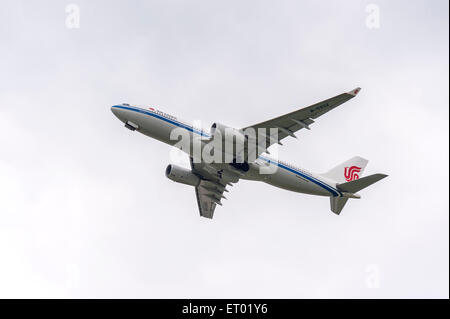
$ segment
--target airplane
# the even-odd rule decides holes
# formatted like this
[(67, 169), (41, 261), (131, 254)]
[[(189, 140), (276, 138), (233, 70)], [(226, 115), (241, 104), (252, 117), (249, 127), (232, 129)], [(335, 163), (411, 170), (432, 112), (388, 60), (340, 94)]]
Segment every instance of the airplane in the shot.
[[(321, 196), (329, 197), (331, 211), (339, 216), (349, 198), (362, 198), (357, 192), (386, 177), (386, 174), (377, 174), (361, 177), (368, 162), (365, 158), (356, 156), (322, 174), (316, 174), (279, 160), (270, 155), (269, 147), (275, 144), (282, 145), (281, 140), (287, 137), (298, 138), (294, 133), (302, 129), (310, 129), (310, 125), (319, 117), (356, 96), (362, 88), (356, 88), (348, 92), (343, 93), (318, 103), (266, 121), (240, 129), (232, 128), (216, 122), (211, 127), (210, 131), (195, 127), (191, 124), (159, 110), (152, 106), (146, 107), (132, 105), (125, 103), (112, 106), (111, 111), (127, 128), (179, 148), (178, 141), (171, 136), (171, 132), (177, 130), (185, 133), (190, 142), (200, 144), (201, 151), (215, 137), (227, 130), (231, 130), (237, 137), (230, 143), (237, 143), (238, 138), (244, 141), (250, 139), (245, 133), (248, 129), (259, 130), (270, 130), (270, 134), (265, 133), (256, 137), (257, 143), (264, 142), (264, 147), (258, 147), (252, 159), (249, 154), (239, 157), (233, 149), (232, 161), (206, 161), (201, 157), (202, 153), (195, 155), (192, 147), (180, 149), (189, 155), (191, 170), (170, 163), (165, 170), (166, 177), (174, 181), (194, 187), (200, 215), (206, 218), (212, 219), (217, 205), (222, 206), (222, 199), (226, 199), (223, 192), (228, 192), (227, 186), (232, 186), (240, 180), (261, 181), (276, 187), (295, 192)], [(271, 173), (263, 172), (263, 168), (267, 169)]]

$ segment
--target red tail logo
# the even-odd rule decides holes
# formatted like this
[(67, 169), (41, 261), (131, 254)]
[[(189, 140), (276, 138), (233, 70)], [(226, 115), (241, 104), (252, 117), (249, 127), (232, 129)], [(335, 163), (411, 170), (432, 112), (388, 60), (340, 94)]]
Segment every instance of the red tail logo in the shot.
[(344, 176), (347, 182), (352, 181), (360, 178), (358, 174), (361, 170), (361, 167), (353, 166), (349, 167), (345, 167)]

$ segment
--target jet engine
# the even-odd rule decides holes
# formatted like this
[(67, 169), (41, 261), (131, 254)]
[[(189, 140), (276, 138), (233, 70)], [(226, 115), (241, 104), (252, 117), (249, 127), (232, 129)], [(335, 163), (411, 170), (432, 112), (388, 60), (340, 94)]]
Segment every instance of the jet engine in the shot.
[(200, 182), (200, 178), (196, 175), (190, 170), (182, 167), (176, 166), (178, 165), (169, 164), (166, 169), (165, 172), (166, 177), (176, 182), (186, 184), (186, 185), (197, 186)]
[(244, 152), (246, 145), (246, 138), (244, 134), (240, 131), (234, 128), (226, 126), (222, 124), (215, 122), (211, 127), (211, 133), (214, 139), (220, 138), (221, 141), (222, 151), (223, 154), (227, 154), (228, 158), (226, 161), (236, 161), (236, 159), (241, 159), (237, 162), (243, 162), (245, 157)]
[(244, 143), (246, 139), (243, 133), (240, 131), (234, 128), (226, 126), (222, 124), (216, 122), (212, 124), (211, 129), (211, 133), (213, 136), (217, 134), (220, 134), (222, 139), (226, 137), (230, 139), (230, 141), (225, 141), (228, 142), (233, 143), (234, 135), (236, 138), (236, 142), (239, 143)]

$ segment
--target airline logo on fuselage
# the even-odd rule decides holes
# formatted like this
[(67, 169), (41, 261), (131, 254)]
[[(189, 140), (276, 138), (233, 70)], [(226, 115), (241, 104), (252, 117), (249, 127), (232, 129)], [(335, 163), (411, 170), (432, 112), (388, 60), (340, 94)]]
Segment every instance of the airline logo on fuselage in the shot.
[(349, 167), (345, 167), (344, 176), (347, 182), (352, 181), (360, 178), (358, 174), (361, 170), (361, 167), (353, 166)]
[(173, 119), (173, 120), (177, 120), (177, 118), (176, 117), (166, 113), (158, 110), (152, 107), (149, 107), (149, 110), (166, 118)]

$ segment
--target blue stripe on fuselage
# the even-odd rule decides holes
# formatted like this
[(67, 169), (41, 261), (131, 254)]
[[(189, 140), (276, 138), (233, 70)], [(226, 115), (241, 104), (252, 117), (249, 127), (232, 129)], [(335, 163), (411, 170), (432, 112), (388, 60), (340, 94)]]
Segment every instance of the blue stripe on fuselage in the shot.
[[(130, 107), (119, 105), (117, 105), (112, 107), (133, 111), (139, 113), (145, 114), (159, 119), (192, 132), (205, 137), (210, 137), (210, 135), (202, 131), (197, 130), (190, 126), (177, 121), (172, 119), (167, 118), (159, 114), (145, 110), (140, 108)], [(339, 191), (327, 184), (311, 176), (306, 175), (303, 173), (278, 162), (269, 159), (262, 156), (258, 157), (267, 162), (277, 166), (293, 173), (299, 175), (321, 187), (329, 192), (334, 196), (338, 196), (342, 195)]]
[(278, 162), (271, 160), (262, 156), (258, 157), (267, 162), (277, 166), (300, 176), (312, 182), (328, 191), (334, 195), (332, 196), (339, 196), (340, 192), (329, 185), (311, 176), (309, 176), (301, 172), (287, 166)]
[(211, 137), (207, 133), (195, 129), (191, 126), (182, 123), (172, 119), (167, 118), (159, 114), (146, 110), (138, 108), (124, 106), (120, 105), (116, 105), (115, 108), (123, 109), (133, 111), (139, 113), (145, 114), (159, 119), (165, 121), (169, 123), (183, 128), (187, 130), (205, 137)]

